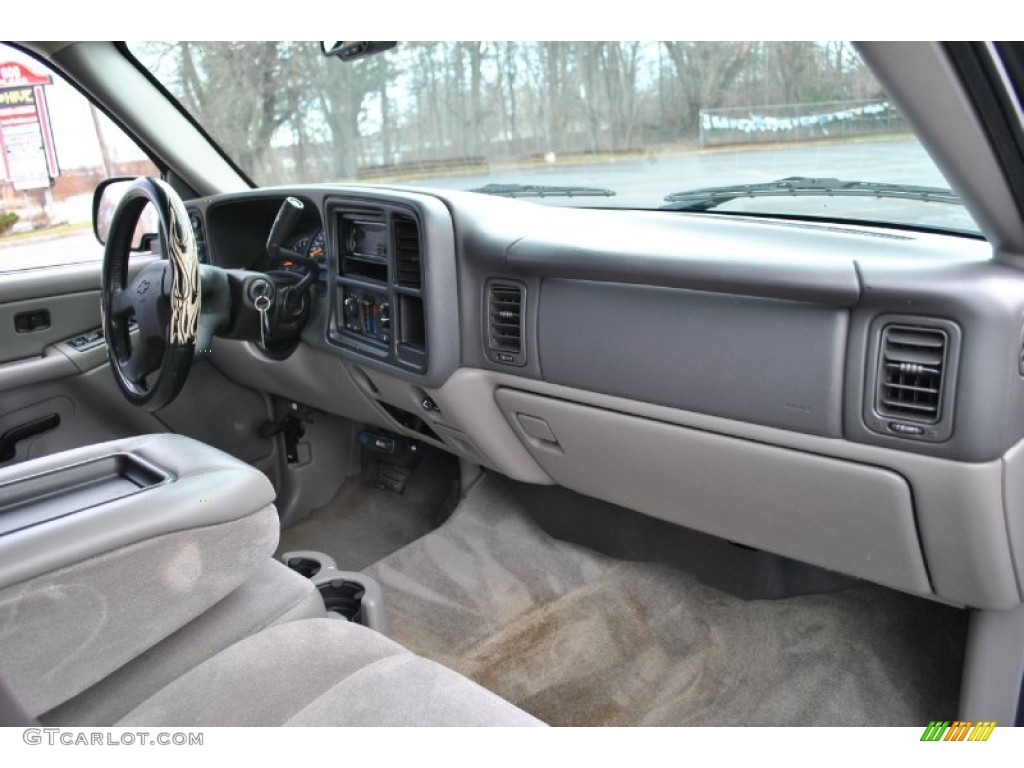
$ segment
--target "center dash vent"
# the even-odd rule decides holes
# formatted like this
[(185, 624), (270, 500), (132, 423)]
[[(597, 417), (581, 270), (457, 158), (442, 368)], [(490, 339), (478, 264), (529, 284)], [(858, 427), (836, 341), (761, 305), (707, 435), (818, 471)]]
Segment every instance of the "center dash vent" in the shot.
[(944, 330), (896, 325), (889, 325), (882, 330), (880, 368), (878, 374), (877, 407), (879, 414), (907, 421), (934, 424), (940, 420), (948, 338)]
[(400, 215), (394, 215), (393, 223), (395, 246), (397, 282), (400, 286), (418, 289), (422, 287), (422, 272), (421, 249), (418, 226), (414, 219)]
[(505, 281), (490, 281), (487, 287), (487, 335), (488, 357), (495, 362), (520, 366), (525, 365), (526, 359), (524, 342), (525, 288), (521, 284)]

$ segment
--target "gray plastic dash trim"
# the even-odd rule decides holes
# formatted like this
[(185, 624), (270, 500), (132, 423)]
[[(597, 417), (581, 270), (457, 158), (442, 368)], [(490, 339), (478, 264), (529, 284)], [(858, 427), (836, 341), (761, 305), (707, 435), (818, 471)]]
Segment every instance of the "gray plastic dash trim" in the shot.
[(1015, 446), (1003, 456), (1003, 487), (1006, 522), (1006, 532), (1009, 540), (1012, 560), (1020, 593), (1024, 598), (1024, 443)]
[(540, 361), (546, 381), (740, 420), (831, 437), (842, 436), (843, 389), (848, 310), (797, 302), (654, 287), (553, 279), (542, 283), (538, 337)]
[(789, 234), (768, 226), (749, 224), (748, 236), (758, 238), (757, 256), (751, 256), (751, 250), (733, 250), (707, 230), (708, 222), (683, 217), (648, 220), (642, 244), (633, 240), (638, 230), (617, 225), (614, 215), (580, 222), (581, 228), (571, 229), (569, 216), (550, 236), (529, 236), (516, 240), (506, 250), (507, 266), (531, 275), (684, 288), (713, 292), (767, 297), (851, 307), (859, 300), (860, 286), (852, 260), (844, 259), (823, 260), (818, 253), (793, 251), (791, 239), (788, 252), (783, 244)]
[(979, 611), (971, 614), (962, 684), (959, 718), (970, 720), (995, 720), (1001, 725), (1016, 725), (1022, 684), (1024, 680), (1024, 604), (1010, 611)]
[[(911, 490), (905, 478), (888, 470), (738, 439), (508, 389), (498, 389), (494, 396), (523, 443), (552, 478), (567, 488), (697, 530), (912, 593), (931, 596), (932, 590), (917, 534)], [(526, 435), (518, 420), (520, 414), (545, 419), (558, 441), (557, 446)]]

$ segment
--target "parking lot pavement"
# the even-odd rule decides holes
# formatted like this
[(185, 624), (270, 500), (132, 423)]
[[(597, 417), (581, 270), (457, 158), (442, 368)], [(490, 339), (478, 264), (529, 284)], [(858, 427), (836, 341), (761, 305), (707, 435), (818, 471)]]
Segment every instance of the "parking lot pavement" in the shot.
[(0, 245), (0, 272), (5, 272), (40, 267), (102, 260), (103, 248), (97, 241), (91, 231), (86, 231), (57, 236), (45, 236), (15, 241)]
[[(471, 189), (494, 183), (518, 183), (593, 186), (615, 190), (615, 197), (544, 199), (545, 203), (568, 205), (654, 208), (671, 192), (700, 187), (768, 181), (790, 176), (831, 177), (945, 187), (949, 186), (919, 143), (912, 139), (892, 138), (731, 148), (582, 165), (554, 163), (548, 166), (513, 169), (494, 168), (491, 173), (418, 180), (414, 186)], [(4, 244), (0, 238), (0, 272), (58, 264), (67, 264), (102, 260), (103, 249), (88, 230), (50, 239), (32, 239)], [(953, 206), (933, 204), (934, 211), (921, 211), (921, 204), (911, 202), (916, 208), (909, 212), (907, 220), (920, 224), (971, 230), (975, 228), (965, 212), (959, 210), (957, 219), (949, 219)], [(880, 202), (865, 198), (853, 218), (901, 221), (902, 213), (892, 200)], [(812, 198), (804, 198), (796, 212), (812, 205)], [(752, 209), (765, 209), (769, 202), (760, 198)], [(877, 210), (863, 207), (878, 204)]]
[(919, 143), (911, 138), (883, 139), (724, 148), (674, 155), (655, 155), (590, 165), (562, 165), (558, 163), (526, 169), (502, 169), (495, 166), (489, 174), (419, 180), (416, 185), (471, 189), (493, 183), (519, 183), (573, 185), (604, 187), (616, 191), (616, 197), (566, 201), (572, 204), (655, 207), (670, 193), (687, 189), (727, 184), (754, 183), (794, 176), (827, 177), (949, 187)]

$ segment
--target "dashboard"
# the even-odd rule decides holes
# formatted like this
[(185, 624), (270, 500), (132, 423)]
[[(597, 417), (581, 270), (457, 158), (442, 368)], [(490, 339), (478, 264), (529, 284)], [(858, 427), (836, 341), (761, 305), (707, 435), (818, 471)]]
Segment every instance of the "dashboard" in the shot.
[(1003, 609), (1020, 603), (1024, 589), (1024, 316), (1024, 277), (992, 261), (990, 245), (971, 238), (831, 223), (794, 222), (730, 215), (553, 208), (459, 191), (326, 185), (254, 191), (187, 203), (211, 264), (230, 269), (267, 270), (266, 237), (285, 195), (303, 200), (305, 213), (288, 246), (321, 262), (316, 301), (298, 346), (284, 359), (269, 359), (250, 343), (225, 340), (209, 359), (231, 378), (310, 406), (411, 436), (523, 482), (560, 485), (664, 520), (925, 597), (962, 605)]

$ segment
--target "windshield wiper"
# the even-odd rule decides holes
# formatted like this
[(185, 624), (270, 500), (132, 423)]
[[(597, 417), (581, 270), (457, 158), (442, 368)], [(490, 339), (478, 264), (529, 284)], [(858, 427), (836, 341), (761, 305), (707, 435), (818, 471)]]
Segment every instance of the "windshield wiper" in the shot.
[(819, 178), (794, 176), (771, 182), (702, 188), (674, 193), (663, 198), (669, 203), (661, 209), (685, 211), (705, 211), (743, 197), (797, 196), (833, 196), (899, 198), (942, 203), (961, 204), (958, 196), (949, 189), (914, 185), (842, 180), (835, 178)]
[(575, 197), (596, 196), (611, 197), (617, 193), (613, 190), (601, 188), (580, 186), (553, 186), (522, 184), (499, 184), (493, 183), (469, 191), (492, 195), (516, 198), (523, 197)]

